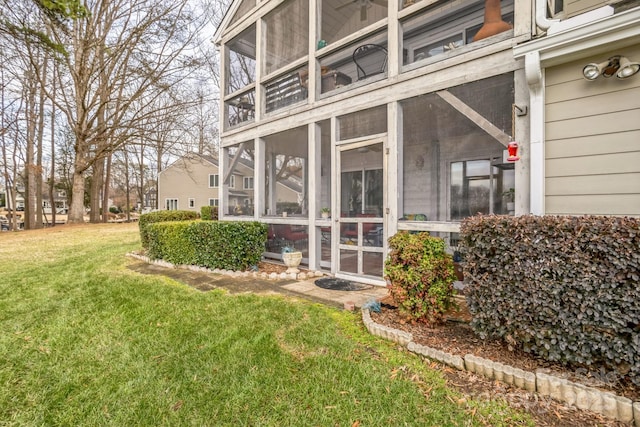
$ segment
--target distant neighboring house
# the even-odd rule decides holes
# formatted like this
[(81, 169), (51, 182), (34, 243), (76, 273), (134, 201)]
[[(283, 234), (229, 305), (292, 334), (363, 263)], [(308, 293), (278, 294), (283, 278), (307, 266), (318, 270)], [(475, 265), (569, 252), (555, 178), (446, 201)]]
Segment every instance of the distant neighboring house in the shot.
[(218, 162), (214, 157), (190, 153), (176, 161), (158, 174), (158, 209), (165, 210), (186, 210), (199, 211), (202, 206), (219, 206), (219, 187)]
[[(211, 156), (194, 153), (189, 153), (172, 164), (160, 173), (158, 177), (158, 193), (159, 209), (168, 210), (189, 210), (200, 211), (201, 206), (222, 206), (219, 195), (222, 185), (227, 189), (228, 201), (224, 204), (227, 215), (253, 215), (254, 199), (254, 173), (250, 159), (238, 159), (233, 173), (226, 178), (219, 175), (219, 169), (218, 160)], [(279, 183), (281, 197), (280, 202), (284, 204), (296, 205), (300, 194), (300, 187), (292, 180)]]

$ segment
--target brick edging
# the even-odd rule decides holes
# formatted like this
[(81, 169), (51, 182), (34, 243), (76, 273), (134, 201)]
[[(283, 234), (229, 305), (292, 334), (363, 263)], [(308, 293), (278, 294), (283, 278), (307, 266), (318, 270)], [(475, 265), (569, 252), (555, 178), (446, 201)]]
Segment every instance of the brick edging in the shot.
[(467, 371), (523, 389), (530, 392), (536, 392), (543, 396), (547, 396), (576, 407), (582, 410), (589, 410), (623, 422), (634, 422), (636, 427), (640, 427), (640, 402), (634, 402), (626, 397), (622, 397), (610, 392), (606, 392), (561, 378), (541, 372), (531, 372), (523, 370), (469, 354), (462, 357), (413, 342), (412, 334), (375, 323), (371, 318), (369, 309), (362, 309), (362, 319), (365, 326), (371, 334), (391, 340), (407, 347), (409, 351), (428, 357), (439, 362), (463, 371)]

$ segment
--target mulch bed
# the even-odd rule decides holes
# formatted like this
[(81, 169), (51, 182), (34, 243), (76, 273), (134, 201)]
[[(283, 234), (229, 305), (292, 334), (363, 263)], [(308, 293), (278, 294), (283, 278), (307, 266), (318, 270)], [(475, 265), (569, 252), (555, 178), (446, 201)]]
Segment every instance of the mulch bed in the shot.
[[(507, 344), (497, 340), (484, 340), (476, 336), (468, 324), (470, 317), (463, 300), (459, 300), (460, 310), (447, 313), (445, 325), (432, 327), (419, 323), (413, 323), (402, 318), (389, 297), (382, 301), (382, 308), (380, 313), (371, 312), (371, 318), (375, 322), (392, 328), (412, 333), (414, 342), (460, 356), (471, 354), (532, 372), (540, 370), (589, 386), (613, 392), (620, 396), (624, 396), (636, 401), (640, 401), (640, 390), (630, 382), (616, 381), (615, 376), (600, 372), (591, 372), (587, 369), (567, 367), (557, 363), (551, 363), (519, 350), (508, 348)], [(514, 407), (525, 410), (534, 416), (537, 425), (597, 426), (628, 426), (628, 424), (608, 419), (598, 414), (582, 411), (549, 398), (526, 392), (499, 382), (489, 380), (471, 373), (460, 371), (434, 363), (444, 372), (450, 384), (469, 395), (490, 398), (501, 397)]]

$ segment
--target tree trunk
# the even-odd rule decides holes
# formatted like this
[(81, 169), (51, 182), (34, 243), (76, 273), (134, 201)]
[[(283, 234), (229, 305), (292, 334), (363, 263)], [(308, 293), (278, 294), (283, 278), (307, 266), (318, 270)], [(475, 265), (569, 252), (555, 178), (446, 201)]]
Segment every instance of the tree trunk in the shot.
[[(49, 197), (52, 208), (51, 219), (51, 225), (52, 227), (56, 225), (56, 220), (57, 208), (55, 200), (55, 182), (56, 184), (55, 169), (56, 165), (55, 160), (56, 149), (55, 140), (55, 113), (56, 115), (55, 101), (52, 104), (51, 121), (50, 123), (51, 161), (49, 183)], [(54, 62), (54, 71), (52, 81), (52, 93), (55, 94), (56, 90), (55, 67), (55, 60)]]
[(105, 177), (103, 185), (103, 196), (102, 200), (103, 212), (102, 222), (107, 222), (109, 213), (109, 204), (110, 190), (111, 173), (112, 153), (108, 153), (106, 161), (106, 169), (105, 174), (104, 172)]
[[(84, 169), (76, 167), (76, 168), (73, 174), (72, 191), (72, 196), (68, 214), (68, 223), (73, 224), (79, 224), (84, 223), (84, 203), (85, 181), (83, 170)], [(80, 160), (76, 154), (76, 166)]]
[(100, 211), (103, 210), (102, 214), (106, 217), (106, 211), (107, 207), (103, 206), (99, 206), (102, 204), (101, 191), (103, 187), (104, 165), (104, 158), (98, 158), (93, 165), (93, 171), (90, 186), (90, 214), (89, 221), (92, 223), (97, 223), (101, 222)]
[(24, 211), (24, 223), (25, 229), (31, 229), (35, 227), (35, 214), (37, 207), (36, 192), (37, 194), (36, 179), (35, 150), (36, 120), (35, 101), (36, 95), (35, 78), (32, 71), (28, 70), (25, 81), (27, 86), (27, 91), (26, 120), (27, 124), (26, 131), (26, 156), (25, 169), (26, 181), (24, 191), (24, 198), (25, 202)]
[[(42, 155), (44, 144), (44, 138), (45, 116), (44, 112), (46, 96), (44, 90), (39, 90), (38, 120), (37, 127), (37, 136), (36, 140), (37, 148), (36, 161), (34, 174), (35, 182), (35, 189), (36, 193), (34, 198), (35, 200), (35, 223), (32, 228), (38, 229), (43, 227), (43, 178)], [(48, 54), (45, 54), (41, 71), (41, 77), (40, 81), (42, 85), (47, 85)]]

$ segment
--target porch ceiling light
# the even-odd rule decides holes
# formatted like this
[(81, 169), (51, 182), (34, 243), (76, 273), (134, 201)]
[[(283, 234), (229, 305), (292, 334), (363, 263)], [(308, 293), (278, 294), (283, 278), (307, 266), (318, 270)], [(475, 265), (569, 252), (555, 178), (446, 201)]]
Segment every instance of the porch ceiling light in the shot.
[(586, 65), (583, 69), (583, 76), (588, 80), (596, 80), (601, 75), (606, 78), (612, 77), (614, 75), (620, 79), (625, 79), (639, 72), (640, 70), (640, 63), (630, 61), (627, 57), (616, 55), (611, 57), (606, 61), (599, 63), (591, 63)]

